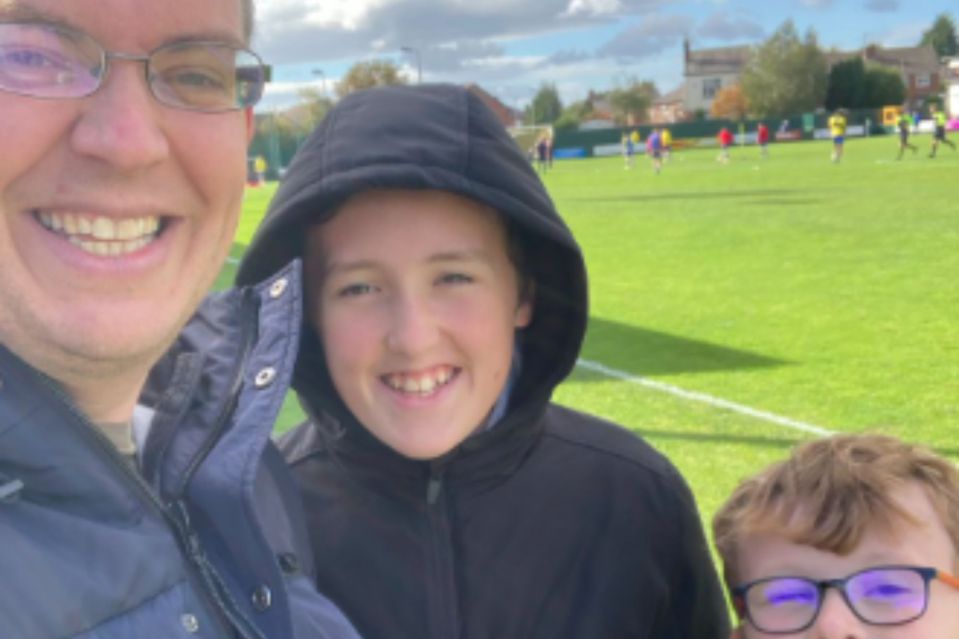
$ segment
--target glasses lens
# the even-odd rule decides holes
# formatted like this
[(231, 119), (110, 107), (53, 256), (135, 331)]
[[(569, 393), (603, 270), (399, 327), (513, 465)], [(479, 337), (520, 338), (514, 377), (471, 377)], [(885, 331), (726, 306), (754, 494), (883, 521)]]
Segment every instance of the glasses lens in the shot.
[(88, 95), (98, 87), (103, 69), (103, 50), (85, 34), (47, 25), (31, 23), (0, 23), (0, 90), (31, 96), (45, 98), (78, 97)]
[(760, 630), (767, 632), (796, 632), (808, 626), (815, 617), (818, 610), (820, 596), (817, 586), (812, 582), (799, 578), (776, 578), (754, 584), (747, 592), (745, 601), (750, 620)]
[(927, 582), (918, 571), (907, 568), (878, 568), (861, 572), (849, 578), (846, 585), (846, 592), (850, 603), (855, 610), (865, 621), (876, 624), (899, 624), (918, 618), (925, 611), (927, 596)]
[(173, 45), (157, 49), (150, 58), (149, 78), (153, 92), (159, 100), (171, 106), (201, 111), (214, 112), (240, 109), (255, 104), (262, 93), (264, 78), (262, 63), (252, 52), (222, 44), (188, 43)]

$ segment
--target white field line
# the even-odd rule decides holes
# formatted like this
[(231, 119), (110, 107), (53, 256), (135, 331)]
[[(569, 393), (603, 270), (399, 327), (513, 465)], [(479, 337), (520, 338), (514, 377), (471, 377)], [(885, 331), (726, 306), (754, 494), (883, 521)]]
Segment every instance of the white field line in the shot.
[(825, 428), (720, 398), (696, 391), (691, 391), (669, 384), (634, 375), (608, 367), (600, 363), (579, 358), (577, 365), (585, 369), (650, 389), (669, 394), (680, 398), (703, 403), (715, 407), (724, 409), (757, 419), (773, 423), (818, 436), (828, 436), (836, 433)]
[(240, 260), (239, 258), (231, 256), (226, 257), (226, 262), (230, 264), (235, 265), (239, 264)]

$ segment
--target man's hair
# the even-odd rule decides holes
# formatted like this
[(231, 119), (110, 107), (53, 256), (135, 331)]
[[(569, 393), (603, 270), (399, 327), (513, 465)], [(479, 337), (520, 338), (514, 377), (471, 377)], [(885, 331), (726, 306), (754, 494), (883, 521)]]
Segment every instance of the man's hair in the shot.
[(724, 565), (724, 578), (730, 588), (738, 583), (739, 552), (744, 535), (768, 534), (784, 538), (791, 542), (842, 555), (853, 552), (868, 528), (892, 532), (896, 522), (918, 525), (929, 522), (919, 522), (896, 502), (893, 491), (914, 481), (922, 488), (949, 535), (954, 547), (959, 550), (959, 472), (953, 464), (923, 447), (909, 444), (888, 435), (837, 435), (797, 446), (790, 457), (741, 482), (713, 519), (714, 540)]
[(241, 0), (243, 16), (244, 37), (247, 44), (249, 44), (252, 38), (253, 29), (255, 18), (254, 0)]

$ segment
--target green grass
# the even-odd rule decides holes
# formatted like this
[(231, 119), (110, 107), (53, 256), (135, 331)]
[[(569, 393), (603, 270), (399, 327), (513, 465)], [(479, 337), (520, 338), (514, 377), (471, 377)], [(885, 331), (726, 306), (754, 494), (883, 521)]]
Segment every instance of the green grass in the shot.
[[(591, 325), (582, 357), (634, 376), (646, 377), (838, 431), (876, 430), (928, 444), (959, 460), (955, 431), (959, 428), (959, 290), (959, 154), (945, 147), (934, 161), (926, 157), (930, 136), (917, 136), (920, 153), (897, 162), (895, 137), (849, 140), (842, 164), (830, 164), (828, 142), (772, 145), (770, 158), (760, 161), (756, 148), (734, 149), (730, 165), (717, 165), (714, 149), (678, 152), (657, 177), (641, 156), (632, 170), (624, 171), (621, 158), (559, 161), (544, 181), (585, 250), (591, 281)], [(786, 454), (791, 445), (810, 436), (790, 428), (579, 369), (556, 393), (556, 400), (631, 427), (672, 458), (690, 482), (706, 522), (738, 480)], [(234, 255), (242, 254), (275, 186), (249, 190)], [(296, 406), (287, 406), (277, 428), (285, 429), (300, 418)], [(229, 265), (220, 280), (222, 285), (233, 276)]]

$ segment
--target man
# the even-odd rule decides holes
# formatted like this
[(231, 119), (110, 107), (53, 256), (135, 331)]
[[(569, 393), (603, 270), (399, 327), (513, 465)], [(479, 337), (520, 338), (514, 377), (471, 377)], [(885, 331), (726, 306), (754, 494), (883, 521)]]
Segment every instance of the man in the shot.
[(946, 129), (947, 117), (943, 109), (934, 103), (930, 105), (930, 113), (934, 121), (935, 128), (932, 146), (929, 157), (935, 159), (940, 142), (947, 145), (955, 152), (956, 148), (954, 143), (946, 138)]
[[(270, 316), (284, 316), (296, 303), (276, 284), (218, 297), (155, 375), (159, 388), (134, 415), (147, 374), (193, 314), (229, 250), (242, 201), (253, 106), (262, 92), (264, 73), (258, 57), (246, 49), (253, 17), (250, 0), (0, 0), (0, 136), (8, 152), (0, 165), (0, 572), (7, 580), (0, 602), (0, 635), (17, 639), (210, 637), (256, 639), (355, 636), (343, 616), (310, 588), (309, 548), (303, 544), (299, 504), (275, 450), (267, 445), (269, 426), (284, 393), (282, 355), (253, 336), (271, 332)], [(219, 315), (243, 318), (232, 334), (209, 331), (207, 318)], [(297, 338), (295, 334), (273, 342), (292, 354)]]
[[(302, 488), (315, 550), (318, 583), (367, 637), (539, 639), (726, 638), (729, 622), (691, 493), (671, 463), (627, 429), (552, 403), (549, 396), (575, 365), (588, 318), (586, 269), (578, 243), (555, 209), (541, 181), (493, 112), (468, 90), (448, 85), (421, 85), (360, 91), (341, 100), (297, 155), (237, 273), (238, 282), (256, 282), (295, 257), (304, 257), (307, 290), (303, 321), (307, 324), (293, 385), (312, 419), (286, 435), (281, 445)], [(385, 141), (374, 148), (356, 142), (371, 138)]]
[(743, 481), (718, 512), (713, 523), (714, 537), (740, 624), (733, 634), (734, 639), (953, 639), (959, 635), (959, 585), (957, 555), (959, 548), (959, 474), (952, 463), (927, 450), (884, 435), (840, 435), (799, 445), (790, 457)]
[(833, 150), (831, 156), (832, 163), (839, 163), (842, 158), (844, 147), (844, 142), (847, 125), (846, 109), (837, 109), (830, 117), (828, 121), (828, 125), (833, 144)]
[(913, 122), (912, 116), (904, 109), (899, 115), (897, 119), (897, 124), (899, 136), (899, 146), (897, 160), (901, 160), (906, 149), (912, 150), (913, 154), (917, 153), (918, 147), (909, 142), (909, 138)]

